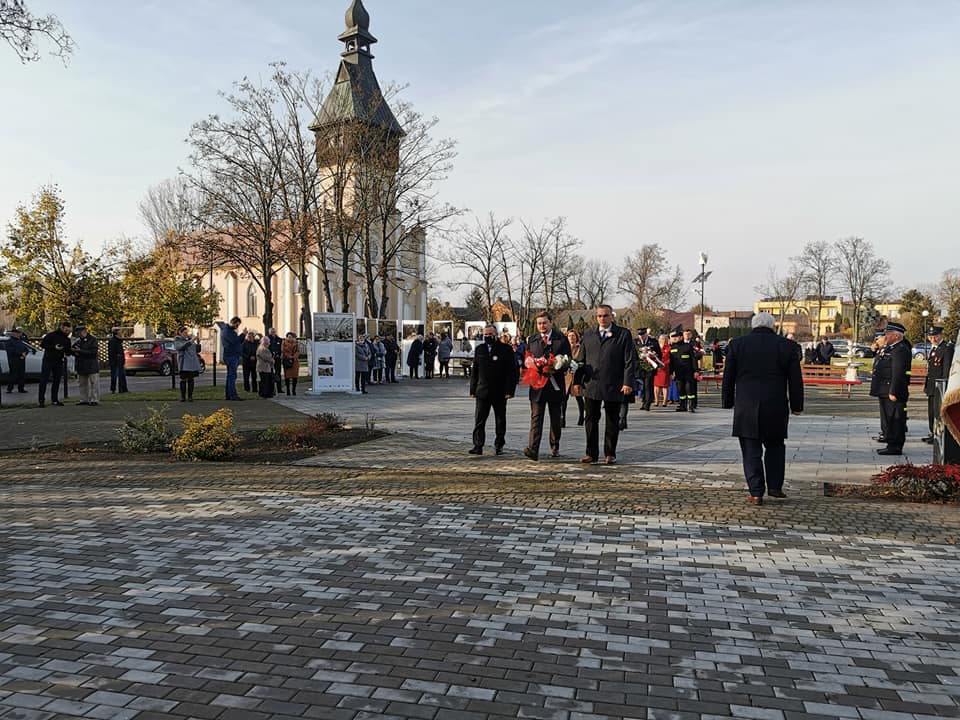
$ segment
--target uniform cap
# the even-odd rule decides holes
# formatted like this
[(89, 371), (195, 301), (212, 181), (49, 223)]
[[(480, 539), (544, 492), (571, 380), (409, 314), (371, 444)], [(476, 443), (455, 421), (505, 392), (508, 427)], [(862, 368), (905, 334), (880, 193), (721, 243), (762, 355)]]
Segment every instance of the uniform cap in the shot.
[(925, 333), (929, 336), (938, 335), (943, 335), (943, 326), (933, 326)]
[(80, 332), (86, 330), (86, 326), (82, 325), (78, 325), (73, 328), (75, 332)]
[(671, 337), (677, 337), (682, 335), (683, 330), (682, 325), (676, 325), (672, 330), (670, 334)]
[(882, 330), (876, 330), (874, 334), (874, 339), (884, 337), (886, 331)]
[(637, 329), (637, 334), (640, 335), (644, 335), (648, 334), (648, 328), (644, 327)]
[(886, 327), (886, 331), (889, 332), (894, 331), (903, 334), (906, 332), (905, 327), (901, 324), (892, 321), (888, 321)]

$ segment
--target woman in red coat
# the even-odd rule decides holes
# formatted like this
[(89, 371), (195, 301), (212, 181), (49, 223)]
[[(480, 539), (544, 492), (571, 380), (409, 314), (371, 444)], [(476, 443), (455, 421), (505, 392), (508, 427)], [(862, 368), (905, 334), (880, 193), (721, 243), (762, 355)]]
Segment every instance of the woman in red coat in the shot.
[(664, 366), (657, 370), (654, 379), (655, 406), (667, 406), (667, 401), (668, 389), (670, 385), (670, 372), (669, 368), (670, 348), (667, 335), (660, 335), (658, 339), (662, 352), (661, 360), (663, 361)]

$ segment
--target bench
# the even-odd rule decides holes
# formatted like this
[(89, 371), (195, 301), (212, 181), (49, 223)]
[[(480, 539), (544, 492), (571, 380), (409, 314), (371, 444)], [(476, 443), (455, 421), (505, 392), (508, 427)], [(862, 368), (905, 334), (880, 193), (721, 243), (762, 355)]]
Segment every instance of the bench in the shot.
[(851, 380), (847, 376), (848, 367), (839, 365), (811, 365), (805, 364), (801, 366), (803, 385), (832, 385), (838, 387), (841, 395), (852, 396), (852, 386), (861, 385), (863, 381), (857, 378)]

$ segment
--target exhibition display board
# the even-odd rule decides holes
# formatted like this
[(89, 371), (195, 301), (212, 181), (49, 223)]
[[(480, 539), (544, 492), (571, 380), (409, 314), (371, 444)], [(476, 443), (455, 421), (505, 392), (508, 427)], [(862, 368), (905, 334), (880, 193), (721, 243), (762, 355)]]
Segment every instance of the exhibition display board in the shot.
[(313, 313), (313, 353), (311, 373), (313, 380), (312, 393), (329, 392), (354, 392), (354, 380), (356, 329), (356, 316), (351, 313)]

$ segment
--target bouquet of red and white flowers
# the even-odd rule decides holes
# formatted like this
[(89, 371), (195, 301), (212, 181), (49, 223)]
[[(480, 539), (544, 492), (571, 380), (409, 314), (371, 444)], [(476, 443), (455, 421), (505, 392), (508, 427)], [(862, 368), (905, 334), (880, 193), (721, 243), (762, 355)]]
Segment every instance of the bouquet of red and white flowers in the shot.
[(549, 381), (556, 390), (560, 389), (554, 376), (559, 373), (561, 374), (569, 370), (576, 370), (577, 364), (567, 355), (555, 355), (551, 353), (541, 357), (535, 357), (528, 352), (524, 359), (524, 369), (521, 376), (522, 382), (535, 389), (542, 389)]
[(638, 369), (642, 372), (653, 372), (665, 367), (664, 363), (651, 348), (643, 346), (638, 348), (639, 352), (639, 358), (640, 364)]

